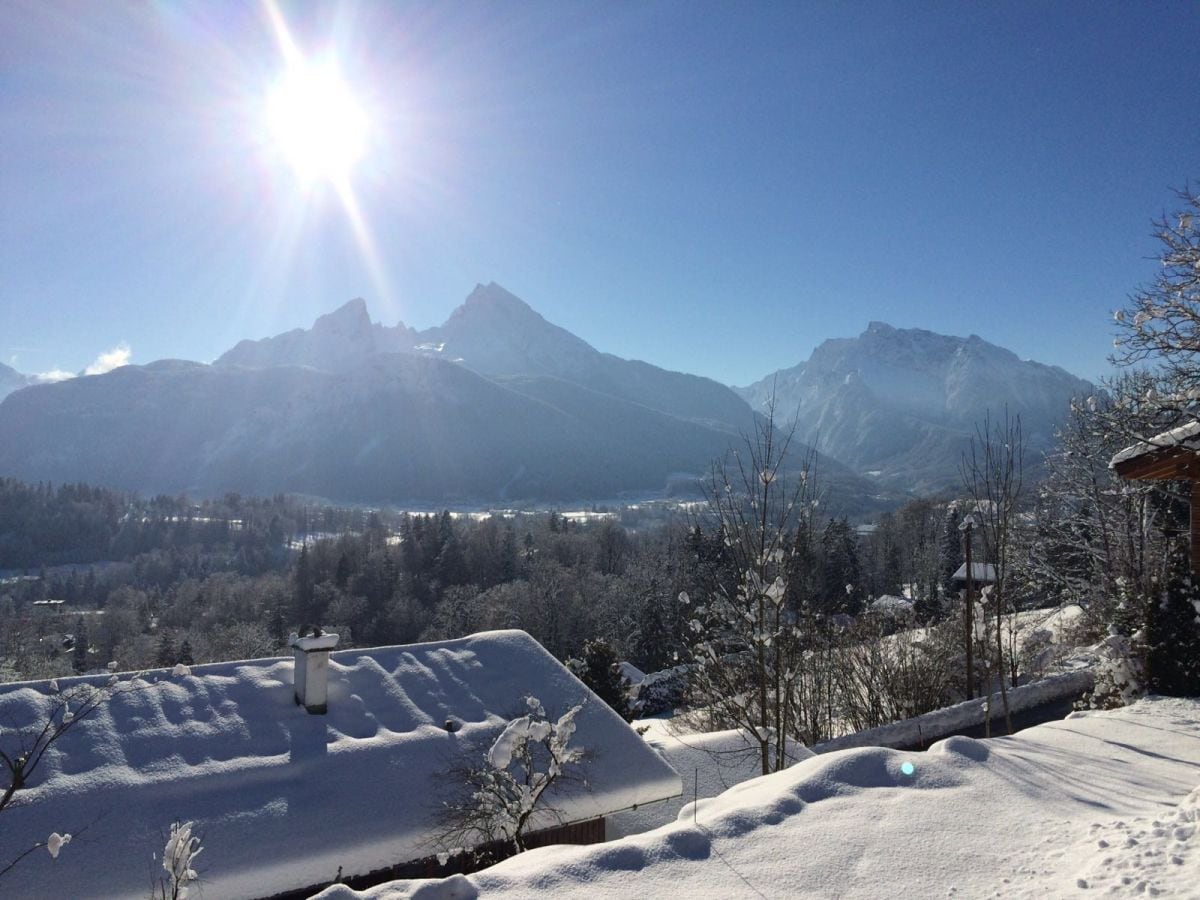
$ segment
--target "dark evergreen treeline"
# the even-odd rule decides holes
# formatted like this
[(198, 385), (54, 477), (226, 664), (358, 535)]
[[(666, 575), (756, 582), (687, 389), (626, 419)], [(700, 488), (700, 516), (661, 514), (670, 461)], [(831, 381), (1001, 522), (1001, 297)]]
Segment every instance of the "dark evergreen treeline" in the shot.
[[(278, 551), (312, 517), (321, 520), (312, 524), (331, 530), (346, 527), (361, 514), (351, 510), (323, 509), (314, 514), (310, 507), (283, 495), (267, 498), (248, 498), (231, 492), (220, 499), (193, 502), (186, 497), (157, 496), (147, 500), (131, 494), (80, 484), (52, 485), (44, 482), (32, 485), (8, 478), (0, 478), (0, 571), (36, 570), (43, 567), (100, 562), (128, 562), (153, 551), (191, 550), (210, 553), (223, 549), (249, 558)], [(264, 561), (243, 559), (237, 568), (263, 568)]]
[[(413, 515), (311, 506), (291, 497), (245, 498), (235, 495), (196, 504), (183, 497), (139, 497), (80, 485), (28, 485), (0, 479), (0, 532), (6, 567), (32, 576), (0, 584), (0, 648), (4, 677), (33, 677), (96, 669), (114, 660), (121, 670), (283, 653), (288, 632), (315, 622), (342, 635), (341, 647), (366, 646), (449, 638), (491, 628), (523, 628), (563, 660), (581, 653), (587, 640), (602, 639), (619, 655), (648, 672), (671, 666), (685, 657), (687, 618), (677, 599), (682, 590), (701, 597), (717, 578), (738, 579), (723, 552), (723, 538), (704, 521), (681, 516), (661, 527), (628, 530), (614, 518), (577, 522), (555, 512), (504, 516)], [(915, 584), (930, 613), (937, 608), (942, 570), (958, 561), (940, 559), (945, 505), (920, 500), (883, 519), (873, 533), (862, 537), (846, 520), (829, 520), (814, 534), (797, 535), (804, 564), (791, 581), (830, 613), (859, 614), (870, 598)]]

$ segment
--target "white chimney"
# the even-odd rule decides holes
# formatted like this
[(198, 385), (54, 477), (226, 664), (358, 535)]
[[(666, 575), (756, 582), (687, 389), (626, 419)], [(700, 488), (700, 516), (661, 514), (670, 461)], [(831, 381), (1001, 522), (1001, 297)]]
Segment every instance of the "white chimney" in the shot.
[(294, 650), (294, 688), (295, 702), (304, 706), (309, 713), (322, 714), (327, 711), (328, 683), (328, 665), (330, 652), (337, 644), (339, 635), (330, 633), (322, 633), (319, 628), (314, 628), (311, 636), (301, 637), (294, 633), (290, 635), (289, 644)]

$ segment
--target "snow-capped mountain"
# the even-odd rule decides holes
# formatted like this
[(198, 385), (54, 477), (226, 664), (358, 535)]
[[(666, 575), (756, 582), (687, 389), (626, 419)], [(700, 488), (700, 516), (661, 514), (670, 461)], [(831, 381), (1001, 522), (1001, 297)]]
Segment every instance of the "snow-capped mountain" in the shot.
[(974, 335), (963, 339), (918, 329), (900, 329), (874, 321), (858, 338), (827, 340), (815, 349), (809, 360), (736, 390), (757, 409), (765, 409), (774, 385), (777, 420), (797, 422), (797, 436), (853, 468), (903, 490), (937, 490), (957, 485), (959, 460), (987, 411), (1002, 422), (1005, 410), (1020, 415), (1030, 465), (1034, 465), (1053, 440), (1053, 428), (1066, 417), (1071, 397), (1092, 394), (1095, 386), (1056, 367), (1025, 360)]
[(667, 370), (639, 361), (627, 360), (601, 352), (567, 330), (549, 322), (520, 299), (497, 284), (478, 285), (443, 325), (417, 332), (401, 323), (391, 327), (371, 322), (363, 300), (353, 300), (336, 311), (319, 318), (311, 329), (299, 329), (258, 341), (243, 341), (215, 361), (218, 366), (237, 365), (258, 368), (282, 365), (302, 365), (338, 372), (374, 353), (397, 352), (432, 356), (452, 361), (492, 379), (554, 377), (686, 420), (706, 423), (734, 433), (752, 428), (753, 412), (731, 389), (710, 379)]
[(547, 321), (527, 304), (495, 283), (476, 286), (464, 303), (454, 310), (444, 324), (419, 333), (419, 342), (426, 352), (436, 352), (448, 359), (459, 360), (474, 371), (490, 376), (519, 375), (547, 375), (577, 380), (588, 375), (600, 353), (580, 338), (562, 328)]
[[(603, 354), (541, 316), (498, 286), (479, 287), (443, 326), (423, 332), (371, 322), (364, 303), (356, 299), (304, 328), (259, 341), (242, 341), (212, 365), (168, 360), (20, 392), (0, 403), (0, 473), (28, 480), (83, 481), (152, 493), (299, 492), (341, 501), (431, 503), (505, 499), (584, 499), (668, 490), (706, 475), (711, 463), (753, 430), (756, 413), (730, 389), (713, 381)], [(822, 472), (847, 511), (874, 505), (877, 488), (830, 459)]]

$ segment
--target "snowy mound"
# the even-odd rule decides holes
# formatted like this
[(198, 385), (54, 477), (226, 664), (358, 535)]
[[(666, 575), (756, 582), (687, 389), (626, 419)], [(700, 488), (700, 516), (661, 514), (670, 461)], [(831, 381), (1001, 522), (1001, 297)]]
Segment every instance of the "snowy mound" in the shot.
[[(688, 733), (681, 731), (669, 720), (650, 719), (634, 723), (646, 741), (681, 777), (684, 789), (682, 795), (673, 799), (621, 812), (608, 818), (607, 831), (609, 838), (629, 835), (647, 831), (672, 821), (680, 815), (685, 806), (697, 799), (703, 800), (718, 796), (731, 787), (761, 775), (760, 745), (740, 729), (706, 733)], [(815, 756), (813, 752), (798, 742), (789, 741), (788, 756), (792, 763)]]
[(320, 896), (325, 900), (367, 896), (376, 900), (550, 896), (557, 898), (713, 898), (798, 897), (899, 898), (952, 897), (1056, 898), (1094, 896), (1096, 886), (1116, 895), (1198, 896), (1200, 857), (1196, 849), (1197, 786), (1200, 782), (1200, 700), (1150, 699), (1123, 710), (1078, 716), (986, 742), (954, 737), (921, 754), (874, 748), (843, 751), (805, 760), (782, 772), (743, 783), (657, 830), (596, 847), (538, 849), (470, 877), (437, 882), (398, 882), (361, 894), (335, 887)]

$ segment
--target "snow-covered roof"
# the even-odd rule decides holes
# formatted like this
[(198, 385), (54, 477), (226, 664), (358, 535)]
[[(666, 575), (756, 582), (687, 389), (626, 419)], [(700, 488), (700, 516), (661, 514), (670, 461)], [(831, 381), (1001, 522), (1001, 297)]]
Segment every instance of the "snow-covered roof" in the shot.
[(885, 594), (880, 596), (871, 603), (871, 610), (878, 612), (897, 612), (901, 613), (909, 611), (913, 608), (913, 602), (906, 598), (899, 596)]
[(1119, 465), (1158, 451), (1178, 447), (1190, 450), (1200, 451), (1200, 421), (1193, 421), (1155, 436), (1148, 441), (1139, 442), (1116, 453), (1110, 462), (1110, 467), (1114, 468)]
[[(994, 564), (971, 562), (971, 577), (974, 582), (990, 583), (995, 581), (996, 575)], [(967, 566), (964, 561), (952, 575), (953, 580), (965, 582), (967, 577)]]
[[(6, 876), (4, 888), (18, 895), (73, 897), (145, 896), (172, 821), (194, 821), (205, 846), (199, 865), (205, 899), (260, 896), (332, 881), (340, 868), (346, 877), (437, 853), (442, 801), (458, 786), (450, 771), (465, 764), (477, 765), (505, 722), (525, 712), (525, 696), (537, 696), (553, 719), (582, 701), (572, 745), (585, 749), (577, 784), (550, 797), (563, 823), (581, 821), (680, 794), (680, 778), (633, 730), (527, 634), (502, 630), (446, 642), (333, 652), (329, 663), (328, 715), (311, 715), (293, 701), (293, 660), (269, 659), (192, 667), (190, 676), (151, 671), (74, 727), (49, 750), (19, 808), (6, 809), (0, 831), (0, 860), (8, 860), (54, 831), (78, 835), (55, 859), (40, 851)], [(0, 721), (7, 730), (43, 720), (54, 698), (50, 682), (0, 685)], [(76, 679), (58, 679), (58, 690), (69, 689)], [(447, 731), (448, 719), (461, 726)]]

